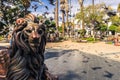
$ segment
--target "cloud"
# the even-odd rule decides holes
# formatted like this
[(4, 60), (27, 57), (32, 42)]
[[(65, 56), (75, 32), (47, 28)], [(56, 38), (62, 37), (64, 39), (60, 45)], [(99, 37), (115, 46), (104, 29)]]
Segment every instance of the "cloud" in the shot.
[(48, 18), (50, 18), (50, 17), (54, 18), (54, 14), (51, 14), (51, 13), (45, 16)]
[(30, 12), (33, 14), (37, 16), (38, 15), (42, 15), (42, 13), (38, 12)]

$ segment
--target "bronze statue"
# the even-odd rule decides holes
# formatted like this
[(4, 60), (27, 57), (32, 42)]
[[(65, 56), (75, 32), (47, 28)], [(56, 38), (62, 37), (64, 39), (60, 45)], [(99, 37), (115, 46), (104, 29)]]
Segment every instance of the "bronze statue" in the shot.
[(16, 22), (17, 27), (16, 25), (14, 32), (13, 30), (13, 37), (12, 50), (10, 54), (9, 66), (7, 68), (6, 79), (9, 80), (58, 80), (56, 76), (54, 76), (48, 72), (48, 70), (45, 64), (44, 63), (44, 54), (46, 42), (46, 36), (45, 27), (43, 23), (37, 23), (39, 22), (34, 15), (30, 14), (29, 14), (23, 18), (19, 18)]

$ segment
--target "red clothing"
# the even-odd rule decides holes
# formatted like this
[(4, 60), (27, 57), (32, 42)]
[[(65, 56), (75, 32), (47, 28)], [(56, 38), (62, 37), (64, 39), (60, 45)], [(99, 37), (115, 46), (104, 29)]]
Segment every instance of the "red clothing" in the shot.
[(116, 46), (120, 46), (119, 40), (120, 39), (116, 38), (114, 40), (114, 45)]

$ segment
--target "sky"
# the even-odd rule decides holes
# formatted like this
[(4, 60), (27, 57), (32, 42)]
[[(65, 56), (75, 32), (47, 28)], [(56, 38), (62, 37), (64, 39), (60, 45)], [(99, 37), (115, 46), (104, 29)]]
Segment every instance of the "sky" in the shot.
[[(37, 2), (32, 2), (31, 5), (32, 7), (35, 3), (36, 4), (39, 6), (37, 10), (35, 12), (34, 9), (33, 10), (31, 6), (29, 9), (32, 13), (36, 15), (39, 14), (44, 14), (42, 13), (47, 12), (50, 14), (46, 16), (50, 17), (54, 17), (54, 14), (53, 14), (55, 6), (54, 6), (50, 4), (49, 4), (48, 0), (40, 0), (42, 1), (44, 5), (48, 6), (49, 9), (48, 10), (42, 5), (41, 5)], [(118, 5), (120, 2), (120, 0), (95, 0), (95, 4), (101, 3), (105, 2), (103, 3), (106, 3), (107, 6), (112, 6), (112, 8), (116, 10), (118, 6)], [(80, 8), (78, 1), (79, 0), (71, 0), (71, 7), (72, 6), (71, 10), (71, 14), (74, 14), (78, 12), (78, 8), (79, 10)], [(85, 6), (90, 5), (92, 4), (92, 0), (85, 0), (84, 4)], [(59, 15), (60, 17), (61, 15), (61, 11)], [(61, 0), (59, 0), (59, 1), (60, 1)], [(59, 7), (59, 9), (60, 9), (60, 8)], [(69, 0), (69, 1), (70, 1), (70, 0)]]
[[(45, 12), (49, 12), (49, 14), (53, 14), (54, 10), (54, 7), (56, 6), (54, 6), (50, 4), (49, 4), (48, 0), (41, 0), (43, 3), (43, 5), (41, 5), (37, 2), (33, 2), (31, 3), (31, 8), (30, 6), (29, 10), (36, 15), (37, 14), (43, 14)], [(36, 11), (34, 11), (33, 7), (32, 9), (33, 4), (34, 6), (35, 4), (39, 6), (38, 7)], [(44, 7), (44, 6), (48, 6), (48, 10)]]

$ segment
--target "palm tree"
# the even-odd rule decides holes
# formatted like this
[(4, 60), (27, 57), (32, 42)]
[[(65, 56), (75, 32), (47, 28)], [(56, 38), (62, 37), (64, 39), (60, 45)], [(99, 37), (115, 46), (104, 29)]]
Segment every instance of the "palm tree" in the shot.
[(56, 23), (56, 27), (58, 31), (59, 24), (58, 21), (59, 23), (58, 14), (59, 16), (58, 9), (58, 0), (56, 0), (56, 6), (55, 10), (56, 8), (55, 13), (56, 21), (55, 19)]
[(30, 6), (30, 0), (21, 0), (22, 3), (25, 9), (24, 16), (27, 12), (27, 10)]
[(48, 0), (51, 5), (55, 5), (55, 11), (54, 9), (55, 13), (54, 11), (55, 16), (54, 14), (55, 18), (56, 25), (57, 31), (59, 27), (59, 21), (58, 17), (59, 15), (59, 11), (58, 13), (59, 7), (58, 6), (59, 0)]
[[(93, 25), (93, 37), (95, 41), (95, 25)], [(92, 0), (93, 12), (93, 16), (94, 14), (94, 10), (95, 12), (94, 7), (94, 0)], [(93, 20), (92, 22), (96, 23), (95, 22), (95, 18), (93, 17), (92, 21)]]
[[(21, 0), (21, 2), (23, 5), (25, 9), (25, 13), (24, 14), (28, 13), (27, 12), (27, 10), (30, 6), (31, 1), (37, 2), (41, 5), (43, 5), (43, 4), (41, 0)], [(31, 7), (36, 11), (36, 10), (38, 7), (39, 6), (35, 5)], [(47, 0), (51, 2), (51, 5), (53, 1), (54, 3), (54, 0)], [(44, 5), (45, 8), (48, 9), (48, 7)]]
[(82, 29), (84, 29), (84, 12), (83, 11), (84, 7), (83, 2), (84, 4), (84, 0), (78, 0), (80, 5), (81, 10), (80, 8), (81, 12), (82, 20)]
[(118, 11), (120, 14), (120, 2), (117, 9), (117, 13)]
[(60, 0), (60, 6), (62, 14), (62, 35), (64, 36), (65, 23), (65, 18), (64, 20), (65, 14), (65, 0)]
[(65, 0), (65, 6), (66, 18), (66, 29), (68, 26), (68, 15), (69, 9), (68, 0)]

